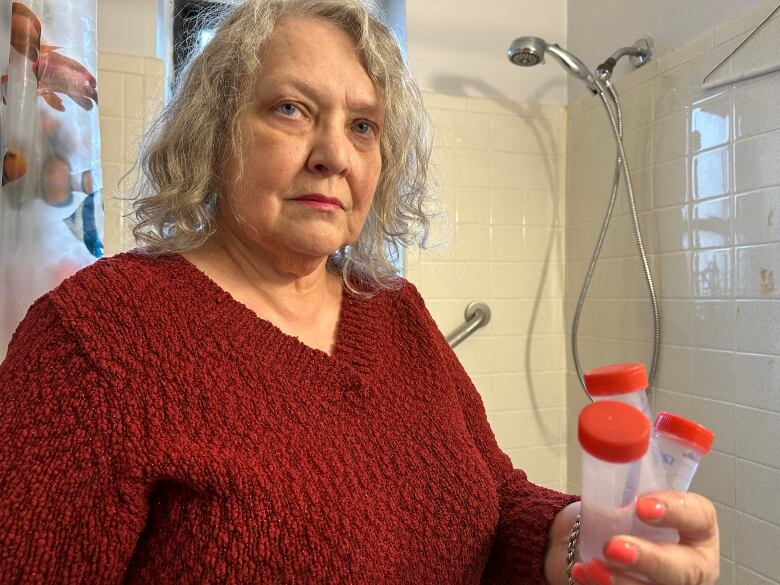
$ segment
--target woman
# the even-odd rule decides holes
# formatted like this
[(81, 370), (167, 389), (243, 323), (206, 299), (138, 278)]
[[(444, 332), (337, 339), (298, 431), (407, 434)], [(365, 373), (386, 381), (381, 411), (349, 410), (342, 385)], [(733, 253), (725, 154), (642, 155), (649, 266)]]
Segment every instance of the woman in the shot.
[[(419, 97), (388, 29), (354, 0), (255, 0), (231, 10), (202, 54), (193, 60), (176, 96), (147, 141), (142, 160), (147, 196), (139, 200), (136, 236), (147, 248), (96, 263), (36, 302), (16, 333), (0, 373), (4, 412), (0, 447), (2, 461), (0, 582), (255, 583), (566, 583), (566, 547), (578, 507), (575, 497), (535, 486), (499, 451), (475, 388), (442, 337), (412, 285), (394, 277), (385, 249), (408, 243), (427, 226), (422, 210), (428, 152)], [(717, 573), (717, 528), (709, 501), (693, 495), (661, 494), (647, 508), (655, 521), (684, 529), (684, 544), (660, 548), (637, 539), (615, 539), (612, 567), (576, 567), (580, 582), (632, 583), (618, 569), (627, 566), (667, 585), (713, 584)]]

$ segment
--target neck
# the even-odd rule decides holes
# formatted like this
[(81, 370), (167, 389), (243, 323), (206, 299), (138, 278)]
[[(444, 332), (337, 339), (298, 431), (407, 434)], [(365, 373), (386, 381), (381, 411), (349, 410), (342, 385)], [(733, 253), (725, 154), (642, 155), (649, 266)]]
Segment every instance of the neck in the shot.
[(327, 270), (327, 258), (311, 258), (288, 254), (271, 255), (258, 247), (239, 238), (228, 229), (217, 233), (202, 247), (196, 251), (197, 256), (217, 274), (213, 274), (238, 292), (243, 291), (262, 302), (271, 311), (286, 320), (299, 321), (308, 321), (315, 318), (323, 308), (341, 295), (341, 279)]

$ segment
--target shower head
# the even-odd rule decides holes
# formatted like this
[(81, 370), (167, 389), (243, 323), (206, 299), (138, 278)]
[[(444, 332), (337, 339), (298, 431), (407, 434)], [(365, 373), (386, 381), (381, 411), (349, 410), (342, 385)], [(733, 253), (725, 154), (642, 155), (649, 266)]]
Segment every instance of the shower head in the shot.
[(508, 56), (511, 62), (517, 65), (525, 67), (537, 65), (544, 62), (544, 52), (547, 45), (542, 38), (526, 36), (517, 38), (513, 41), (508, 50)]
[(594, 93), (599, 91), (595, 79), (584, 63), (575, 56), (556, 44), (549, 44), (539, 37), (525, 36), (514, 39), (507, 52), (508, 57), (511, 62), (517, 65), (526, 67), (544, 63), (544, 56), (545, 52), (549, 53), (572, 75), (583, 80)]

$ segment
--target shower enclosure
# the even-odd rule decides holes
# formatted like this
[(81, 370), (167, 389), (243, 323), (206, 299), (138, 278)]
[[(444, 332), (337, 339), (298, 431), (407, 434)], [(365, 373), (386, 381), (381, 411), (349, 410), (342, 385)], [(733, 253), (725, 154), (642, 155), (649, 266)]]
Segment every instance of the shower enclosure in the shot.
[(659, 308), (654, 284), (640, 227), (630, 169), (623, 142), (623, 119), (617, 90), (611, 82), (612, 71), (620, 58), (629, 56), (633, 66), (638, 67), (646, 63), (652, 55), (653, 45), (651, 37), (642, 37), (631, 46), (618, 49), (592, 73), (581, 60), (556, 44), (549, 44), (539, 37), (524, 36), (514, 39), (507, 52), (510, 61), (519, 66), (528, 67), (543, 63), (545, 54), (550, 54), (573, 76), (583, 81), (590, 90), (600, 98), (614, 137), (616, 148), (614, 171), (611, 192), (599, 235), (584, 279), (574, 315), (571, 331), (571, 345), (572, 357), (581, 386), (585, 389), (583, 374), (578, 351), (577, 336), (582, 311), (588, 291), (611, 220), (622, 176), (627, 194), (639, 261), (643, 270), (653, 317), (653, 349), (650, 357), (649, 380), (651, 387), (655, 378), (661, 337)]

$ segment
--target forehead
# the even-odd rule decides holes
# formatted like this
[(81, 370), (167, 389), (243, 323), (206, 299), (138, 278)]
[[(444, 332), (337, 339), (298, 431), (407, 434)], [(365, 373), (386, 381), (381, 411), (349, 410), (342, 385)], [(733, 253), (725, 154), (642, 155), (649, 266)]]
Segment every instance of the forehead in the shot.
[(320, 18), (305, 16), (289, 16), (281, 19), (277, 25), (263, 52), (261, 69), (258, 79), (258, 86), (273, 86), (288, 80), (296, 80), (309, 87), (332, 93), (344, 92), (350, 98), (376, 105), (381, 101), (381, 96), (362, 63), (353, 40), (346, 32), (333, 23)]

